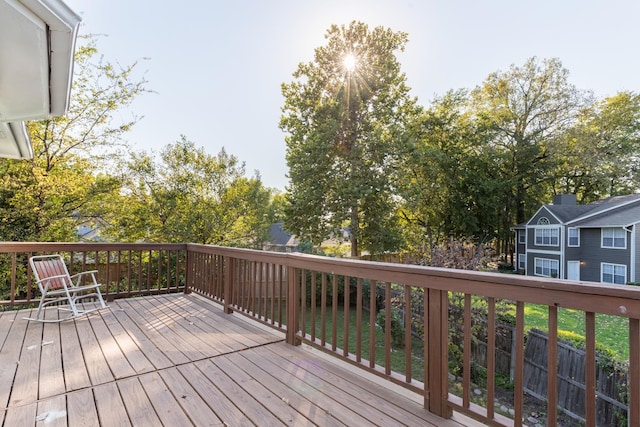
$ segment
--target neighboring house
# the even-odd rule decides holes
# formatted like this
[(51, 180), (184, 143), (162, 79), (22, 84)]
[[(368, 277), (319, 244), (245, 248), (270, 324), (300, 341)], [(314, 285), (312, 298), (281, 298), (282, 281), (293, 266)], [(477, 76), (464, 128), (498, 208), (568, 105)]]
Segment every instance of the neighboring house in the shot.
[(80, 18), (60, 0), (0, 0), (0, 157), (23, 159), (33, 158), (32, 147), (23, 121), (44, 119), (66, 114), (68, 109), (73, 69), (75, 45)]
[[(263, 250), (279, 252), (296, 252), (300, 241), (292, 234), (287, 231), (283, 228), (283, 221), (281, 221), (271, 225), (269, 240), (269, 242), (263, 244)], [(346, 243), (349, 244), (350, 234), (349, 229), (347, 228), (341, 230), (337, 233), (330, 233), (330, 236), (319, 245), (324, 248), (331, 247), (337, 247)]]
[(263, 245), (263, 250), (279, 252), (294, 252), (299, 243), (295, 236), (283, 229), (283, 221), (272, 224), (270, 232), (269, 241)]
[(577, 205), (575, 195), (562, 195), (554, 196), (553, 204), (542, 206), (528, 222), (512, 227), (516, 235), (516, 269), (530, 276), (555, 277), (564, 279), (621, 284), (640, 281), (640, 235), (638, 228), (640, 221), (640, 194), (611, 197), (585, 205)]
[(78, 236), (81, 241), (104, 242), (108, 241), (102, 236), (101, 229), (107, 224), (100, 218), (95, 219), (83, 221), (78, 224), (76, 232)]

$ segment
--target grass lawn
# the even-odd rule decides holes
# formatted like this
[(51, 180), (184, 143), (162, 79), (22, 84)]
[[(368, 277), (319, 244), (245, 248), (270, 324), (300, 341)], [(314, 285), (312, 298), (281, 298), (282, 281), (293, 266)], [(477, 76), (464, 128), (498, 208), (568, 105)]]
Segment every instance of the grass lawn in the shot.
[[(626, 361), (629, 357), (629, 350), (628, 319), (622, 317), (600, 314), (596, 314), (596, 342), (612, 351), (617, 359), (621, 361)], [(558, 329), (585, 337), (585, 317), (584, 312), (576, 310), (559, 308), (558, 313)], [(547, 306), (532, 304), (525, 304), (525, 327), (528, 329), (535, 328), (547, 331), (548, 310)]]
[[(423, 344), (421, 340), (414, 338), (412, 342), (412, 377), (420, 382), (424, 380)], [(370, 361), (370, 336), (369, 313), (363, 311), (363, 318), (361, 328), (361, 359)], [(391, 369), (404, 375), (406, 368), (406, 349), (394, 345), (391, 351)], [(382, 329), (374, 325), (376, 329), (375, 336), (375, 359), (377, 364), (384, 368), (385, 364), (384, 333)], [(356, 332), (356, 310), (352, 307), (349, 311), (349, 323), (348, 348), (350, 353), (355, 354), (357, 341)], [(344, 320), (345, 312), (344, 307), (340, 306), (337, 311), (336, 322), (336, 346), (344, 349)], [(333, 338), (333, 325), (331, 309), (327, 307), (326, 319), (325, 340), (327, 344), (331, 345)], [(315, 335), (317, 339), (321, 339), (320, 308), (316, 309), (316, 330)], [(305, 327), (307, 334), (311, 334), (310, 312), (307, 310)]]
[[(627, 361), (629, 357), (628, 336), (628, 320), (622, 317), (596, 314), (596, 341), (599, 346), (605, 347), (611, 351), (616, 359), (620, 361)], [(561, 340), (563, 331), (574, 336), (578, 335), (584, 337), (585, 333), (585, 317), (583, 312), (575, 310), (559, 308), (558, 313), (558, 327)], [(547, 327), (548, 310), (547, 306), (532, 304), (525, 304), (525, 326), (527, 330), (534, 328), (546, 331)], [(423, 344), (421, 340), (414, 338), (412, 342), (412, 378), (423, 382), (424, 365), (423, 360)], [(361, 328), (361, 359), (370, 361), (370, 342), (369, 333), (370, 329), (368, 313), (363, 311), (363, 318)], [(406, 367), (406, 349), (394, 345), (391, 351), (391, 366), (394, 371), (404, 374)], [(357, 341), (356, 332), (356, 311), (353, 307), (348, 310), (349, 314), (348, 349), (350, 353), (355, 354)], [(381, 328), (374, 325), (376, 329), (375, 338), (375, 359), (377, 364), (384, 367), (385, 363), (384, 342), (384, 334)], [(344, 320), (345, 312), (344, 307), (340, 306), (337, 311), (336, 322), (336, 346), (344, 349)], [(333, 330), (331, 309), (327, 306), (325, 333), (326, 344), (331, 345), (333, 338)], [(321, 337), (321, 330), (320, 307), (316, 311), (315, 335), (318, 341)], [(311, 313), (307, 309), (305, 326), (307, 334), (311, 334)], [(515, 313), (515, 307), (512, 303), (509, 307)]]

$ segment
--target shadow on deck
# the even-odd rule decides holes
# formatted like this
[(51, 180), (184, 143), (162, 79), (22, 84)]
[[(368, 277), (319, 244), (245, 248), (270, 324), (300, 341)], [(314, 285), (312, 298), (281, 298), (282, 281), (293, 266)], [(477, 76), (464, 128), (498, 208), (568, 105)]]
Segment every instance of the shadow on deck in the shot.
[[(196, 295), (173, 294), (159, 296), (116, 300), (110, 303), (110, 308), (87, 317), (61, 323), (26, 322), (29, 310), (1, 312), (0, 320), (0, 418), (2, 426), (57, 425), (221, 426), (254, 425), (358, 425), (462, 426), (480, 424), (457, 414), (451, 421), (438, 418), (424, 409), (416, 396), (362, 373), (307, 346), (295, 347), (285, 344), (283, 335), (241, 316), (224, 314), (219, 306)], [(58, 311), (51, 307), (46, 314), (49, 319), (58, 315)]]

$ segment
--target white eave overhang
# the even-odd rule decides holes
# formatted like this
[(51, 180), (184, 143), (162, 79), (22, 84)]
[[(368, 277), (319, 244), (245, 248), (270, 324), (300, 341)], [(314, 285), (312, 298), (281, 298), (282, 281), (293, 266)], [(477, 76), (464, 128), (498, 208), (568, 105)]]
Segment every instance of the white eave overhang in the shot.
[(24, 120), (37, 120), (66, 114), (68, 109), (73, 69), (73, 59), (80, 18), (60, 0), (0, 0), (0, 157), (29, 158), (33, 157), (31, 145), (24, 127)]

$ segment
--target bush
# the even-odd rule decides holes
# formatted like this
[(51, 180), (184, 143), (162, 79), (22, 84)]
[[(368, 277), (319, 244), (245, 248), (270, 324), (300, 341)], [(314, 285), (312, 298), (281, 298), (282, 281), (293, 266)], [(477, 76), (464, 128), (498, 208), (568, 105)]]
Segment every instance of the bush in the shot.
[[(402, 347), (404, 346), (404, 339), (405, 331), (403, 323), (400, 314), (396, 308), (392, 307), (390, 313), (391, 311), (391, 335), (392, 341), (395, 346)], [(378, 314), (376, 318), (376, 324), (386, 333), (385, 329), (386, 321), (386, 310), (381, 310)]]
[(513, 265), (509, 263), (504, 261), (501, 261), (497, 263), (497, 267), (498, 271), (503, 272), (509, 271), (513, 271)]

